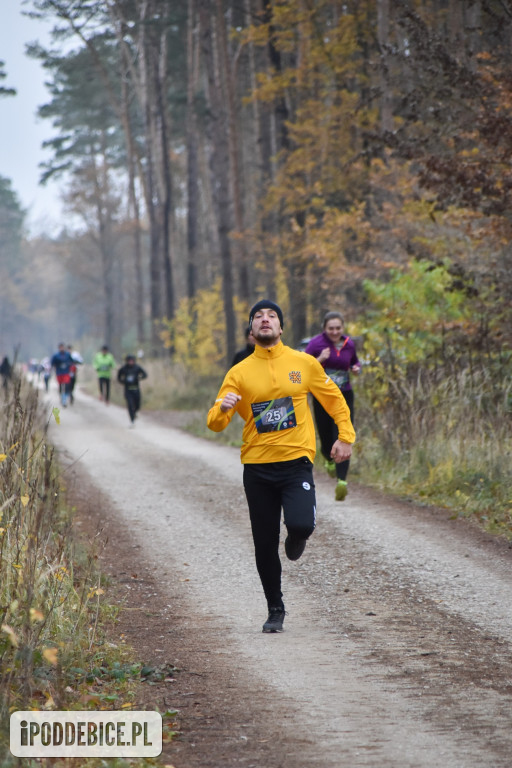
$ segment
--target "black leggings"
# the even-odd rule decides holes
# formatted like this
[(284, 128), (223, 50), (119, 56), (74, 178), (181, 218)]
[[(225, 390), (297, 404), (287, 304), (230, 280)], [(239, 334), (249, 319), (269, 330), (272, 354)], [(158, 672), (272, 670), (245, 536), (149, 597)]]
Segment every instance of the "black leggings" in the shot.
[(105, 402), (109, 402), (110, 398), (110, 386), (111, 382), (110, 378), (103, 377), (99, 377), (98, 381), (100, 394)]
[(141, 394), (139, 389), (131, 390), (125, 389), (124, 395), (126, 400), (129, 414), (131, 422), (135, 421), (136, 414), (140, 408), (141, 400)]
[(316, 521), (316, 502), (312, 463), (308, 458), (304, 457), (290, 461), (260, 464), (244, 464), (244, 486), (249, 508), (250, 518), (255, 550), (256, 564), (269, 608), (282, 606), (281, 577), (281, 563), (279, 555), (279, 544), (281, 513), (282, 507), (284, 516), (284, 522), (289, 532), (301, 538), (308, 538), (314, 530)]
[[(334, 421), (317, 400), (313, 397), (313, 407), (318, 434), (320, 441), (322, 455), (325, 459), (330, 460), (330, 454), (333, 444), (338, 438), (338, 429)], [(338, 479), (346, 480), (349, 468), (350, 461), (347, 460), (340, 463), (336, 464), (336, 475)], [(354, 393), (352, 389), (342, 393), (349, 408), (352, 424), (354, 424)]]

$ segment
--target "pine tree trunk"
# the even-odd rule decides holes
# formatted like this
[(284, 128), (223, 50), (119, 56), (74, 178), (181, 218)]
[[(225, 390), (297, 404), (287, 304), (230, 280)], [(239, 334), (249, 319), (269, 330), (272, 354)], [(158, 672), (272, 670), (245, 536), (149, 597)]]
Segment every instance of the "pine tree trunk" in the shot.
[(241, 187), (241, 177), (239, 159), (239, 149), (238, 122), (235, 96), (236, 68), (236, 62), (231, 59), (229, 51), (224, 13), (223, 0), (216, 0), (217, 14), (217, 40), (219, 55), (219, 70), (222, 90), (225, 94), (224, 102), (227, 114), (230, 184), (233, 206), (234, 228), (238, 236), (233, 244), (234, 262), (237, 266), (239, 291), (241, 298), (249, 300), (249, 293), (246, 246), (244, 238), (243, 195)]
[[(265, 186), (275, 181), (275, 172), (271, 158), (276, 156), (282, 150), (287, 151), (290, 146), (288, 131), (286, 123), (289, 117), (288, 109), (284, 98), (280, 98), (269, 108), (264, 106), (261, 112), (261, 148), (263, 179)], [(280, 53), (272, 42), (272, 26), (273, 16), (272, 5), (269, 0), (261, 0), (261, 14), (262, 22), (269, 25), (269, 41), (265, 50), (266, 59), (264, 67), (272, 77), (281, 75), (282, 65)], [(277, 293), (275, 267), (275, 254), (265, 250), (267, 292), (270, 298), (277, 298)], [(263, 218), (262, 225), (264, 235), (276, 236), (283, 225), (281, 212), (277, 210)]]
[(158, 113), (155, 89), (155, 57), (154, 40), (147, 34), (147, 25), (154, 13), (153, 3), (149, 0), (145, 0), (140, 7), (139, 59), (140, 79), (139, 97), (143, 112), (145, 139), (145, 169), (143, 186), (149, 224), (150, 258), (150, 309), (152, 354), (158, 354), (159, 344), (157, 329), (157, 322), (161, 319), (162, 253), (162, 220), (158, 182), (156, 172), (158, 160), (155, 154), (159, 145), (159, 138), (156, 123), (156, 117)]
[(174, 216), (172, 192), (172, 176), (170, 160), (170, 147), (168, 119), (168, 113), (166, 105), (166, 77), (167, 55), (166, 34), (164, 29), (160, 36), (159, 56), (155, 70), (155, 81), (156, 113), (160, 151), (157, 167), (159, 171), (162, 227), (162, 253), (164, 273), (164, 293), (167, 319), (172, 319), (175, 314), (172, 259), (172, 246), (173, 220)]
[(236, 348), (236, 319), (234, 309), (234, 286), (230, 234), (232, 230), (232, 202), (230, 194), (229, 164), (230, 160), (228, 118), (223, 104), (221, 75), (219, 69), (219, 36), (215, 32), (216, 21), (214, 4), (209, 0), (200, 0), (201, 38), (201, 47), (205, 62), (208, 78), (208, 99), (210, 115), (209, 125), (212, 153), (210, 162), (212, 191), (215, 207), (220, 250), (222, 282), (222, 292), (226, 326), (226, 364), (229, 365)]
[[(129, 105), (130, 95), (128, 87), (127, 76), (122, 78), (123, 129), (125, 137), (127, 153), (128, 187), (129, 212), (133, 229), (133, 245), (135, 280), (135, 305), (137, 336), (137, 341), (140, 346), (145, 341), (144, 318), (144, 287), (142, 269), (142, 254), (139, 200), (136, 192), (135, 181), (137, 162), (129, 116)], [(121, 51), (121, 58), (125, 62), (125, 51), (123, 45)]]
[(389, 0), (377, 0), (377, 26), (378, 42), (380, 50), (380, 89), (381, 93), (380, 100), (380, 116), (381, 130), (385, 132), (391, 131), (393, 126), (392, 115), (392, 94), (390, 93), (389, 76), (390, 58), (388, 54), (389, 46)]
[(199, 193), (198, 133), (195, 100), (198, 85), (198, 49), (196, 25), (195, 0), (188, 0), (187, 35), (187, 72), (188, 76), (187, 89), (187, 110), (186, 133), (187, 159), (187, 265), (186, 276), (187, 296), (189, 300), (195, 297), (197, 290), (197, 253), (198, 235)]

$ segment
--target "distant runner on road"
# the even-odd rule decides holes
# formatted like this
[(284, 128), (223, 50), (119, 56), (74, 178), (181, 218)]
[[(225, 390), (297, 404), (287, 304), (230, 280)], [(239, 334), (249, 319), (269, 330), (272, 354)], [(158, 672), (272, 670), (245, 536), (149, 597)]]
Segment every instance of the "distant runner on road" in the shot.
[(140, 366), (136, 362), (134, 355), (127, 355), (125, 359), (125, 364), (118, 370), (117, 381), (124, 385), (124, 394), (126, 401), (131, 424), (133, 427), (137, 413), (140, 409), (141, 401), (141, 396), (139, 382), (147, 377), (146, 371)]
[(74, 390), (76, 385), (77, 375), (77, 366), (83, 364), (83, 360), (82, 356), (78, 352), (74, 350), (72, 345), (68, 345), (68, 350), (73, 360), (73, 364), (70, 369), (70, 378), (71, 376), (69, 391), (70, 398), (70, 403), (73, 404), (74, 400)]
[(108, 406), (110, 399), (110, 392), (112, 371), (116, 368), (116, 362), (107, 345), (103, 345), (100, 351), (95, 354), (93, 361), (93, 366), (97, 373), (100, 396), (100, 400), (103, 400)]
[(313, 469), (316, 446), (315, 430), (308, 402), (308, 393), (312, 393), (336, 422), (339, 436), (333, 443), (330, 456), (337, 463), (348, 459), (351, 455), (355, 434), (345, 400), (339, 389), (314, 357), (292, 349), (282, 343), (283, 313), (278, 305), (265, 298), (254, 305), (250, 311), (249, 322), (256, 345), (253, 353), (230, 369), (226, 375), (214, 405), (208, 413), (207, 424), (212, 431), (221, 432), (229, 423), (237, 411), (245, 422), (241, 458), (244, 469), (244, 487), (248, 503), (258, 571), (268, 606), (268, 617), (262, 632), (282, 632), (285, 610), (281, 586), (281, 563), (279, 555), (281, 507), (287, 531), (284, 549), (289, 560), (299, 560), (316, 525), (316, 503)]
[(67, 407), (69, 396), (70, 396), (71, 368), (74, 364), (74, 362), (64, 343), (61, 342), (58, 346), (58, 351), (51, 357), (51, 367), (55, 368), (57, 381), (58, 383), (62, 407)]

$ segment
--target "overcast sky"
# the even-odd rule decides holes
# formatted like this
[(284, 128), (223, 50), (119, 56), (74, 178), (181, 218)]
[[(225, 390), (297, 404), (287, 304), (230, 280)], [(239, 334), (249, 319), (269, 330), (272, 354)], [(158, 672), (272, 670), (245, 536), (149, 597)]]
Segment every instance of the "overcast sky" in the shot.
[(48, 27), (40, 22), (23, 17), (21, 0), (3, 0), (0, 12), (0, 60), (4, 61), (4, 69), (8, 76), (1, 85), (16, 88), (17, 96), (0, 98), (0, 175), (9, 178), (23, 208), (28, 211), (27, 223), (32, 234), (49, 233), (61, 228), (62, 224), (58, 182), (52, 182), (43, 187), (37, 185), (41, 172), (37, 165), (50, 156), (41, 147), (42, 142), (52, 136), (51, 121), (41, 121), (36, 116), (37, 107), (48, 101), (49, 97), (44, 85), (45, 74), (40, 64), (25, 55), (25, 43), (37, 41), (44, 44), (48, 43)]

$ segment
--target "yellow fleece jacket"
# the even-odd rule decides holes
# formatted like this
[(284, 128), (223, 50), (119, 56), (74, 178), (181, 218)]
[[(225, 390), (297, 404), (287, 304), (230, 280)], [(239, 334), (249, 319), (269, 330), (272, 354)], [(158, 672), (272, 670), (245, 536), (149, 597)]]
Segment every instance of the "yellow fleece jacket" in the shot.
[[(351, 422), (349, 409), (340, 390), (326, 374), (322, 366), (313, 356), (294, 350), (280, 342), (275, 346), (267, 349), (257, 345), (253, 353), (228, 371), (213, 406), (207, 415), (207, 425), (213, 432), (221, 432), (228, 424), (237, 411), (245, 423), (241, 453), (241, 463), (265, 463), (286, 461), (306, 456), (313, 462), (316, 451), (316, 440), (313, 420), (308, 401), (310, 391), (336, 422), (341, 442), (350, 443), (355, 442), (355, 433)], [(229, 391), (241, 397), (236, 407), (225, 413), (221, 411), (220, 404)]]

